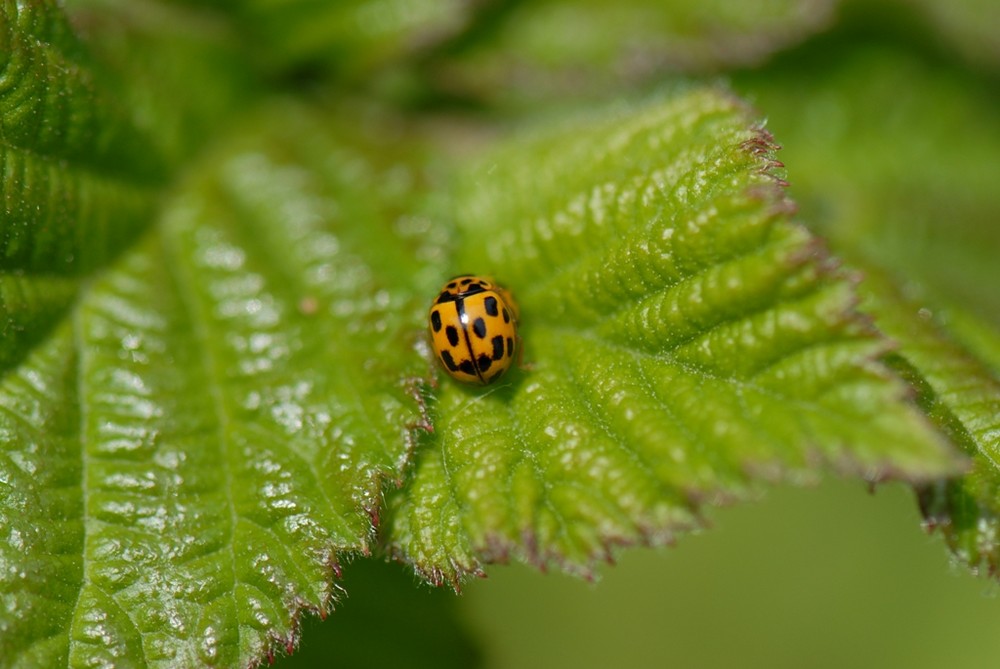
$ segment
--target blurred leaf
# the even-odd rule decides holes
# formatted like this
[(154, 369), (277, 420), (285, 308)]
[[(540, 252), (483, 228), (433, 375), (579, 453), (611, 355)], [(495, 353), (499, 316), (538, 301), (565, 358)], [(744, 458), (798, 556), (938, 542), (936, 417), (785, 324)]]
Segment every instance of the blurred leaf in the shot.
[(0, 272), (0, 374), (19, 363), (34, 344), (58, 322), (75, 297), (78, 284), (76, 279), (66, 277), (27, 275), (21, 271)]
[(668, 542), (677, 531), (699, 526), (702, 506), (749, 496), (759, 481), (811, 479), (822, 463), (875, 480), (893, 476), (917, 481), (955, 471), (956, 461), (913, 407), (902, 401), (905, 390), (876, 360), (887, 346), (854, 311), (852, 285), (834, 270), (814, 239), (790, 221), (768, 136), (752, 124), (740, 103), (724, 92), (690, 90), (642, 108), (627, 110), (503, 150), (474, 171), (457, 194), (458, 270), (495, 274), (518, 298), (528, 370), (514, 372), (497, 388), (469, 390), (445, 378), (431, 399), (434, 432), (421, 440), (416, 467), (404, 491), (395, 497), (387, 538), (390, 549), (435, 582), (456, 582), (488, 562), (514, 557), (543, 565), (553, 562), (584, 575), (617, 544)]
[(134, 122), (145, 129), (171, 166), (176, 166), (204, 147), (223, 128), (232, 123), (232, 113), (262, 94), (261, 82), (251, 66), (251, 56), (256, 49), (241, 42), (231, 22), (201, 6), (176, 6), (167, 0), (66, 0), (73, 24), (93, 51), (106, 79), (131, 113)]
[(953, 0), (949, 2), (938, 2), (934, 0), (906, 0), (906, 4), (911, 6), (924, 15), (947, 42), (950, 47), (961, 52), (972, 61), (986, 66), (996, 72), (1000, 64), (1000, 43), (997, 39), (997, 27), (1000, 23), (1000, 4), (992, 0)]
[(537, 100), (556, 101), (616, 92), (670, 73), (714, 73), (728, 66), (744, 66), (761, 62), (774, 52), (804, 39), (830, 23), (835, 0), (759, 0), (752, 2), (703, 1), (698, 3), (679, 1), (650, 3), (633, 0), (624, 2), (547, 0), (519, 3), (494, 27), (490, 38), (472, 44), (460, 57), (439, 62), (439, 85), (491, 100), (526, 102)]
[(993, 289), (1000, 277), (993, 250), (1000, 247), (1000, 197), (995, 186), (1000, 177), (1000, 121), (995, 112), (1000, 96), (977, 79), (884, 47), (860, 46), (843, 52), (835, 62), (828, 59), (829, 46), (796, 53), (773, 68), (743, 78), (741, 88), (752, 90), (756, 105), (767, 110), (770, 126), (787, 146), (781, 157), (795, 168), (791, 192), (802, 207), (804, 218), (843, 249), (863, 253), (906, 280), (918, 280), (924, 290), (975, 313), (1000, 327), (1000, 292)]
[(865, 309), (874, 315), (876, 326), (900, 344), (891, 362), (916, 390), (923, 410), (974, 460), (970, 473), (961, 478), (920, 488), (921, 504), (930, 526), (939, 528), (963, 562), (995, 572), (1000, 566), (1000, 471), (994, 455), (1000, 446), (1000, 320), (1000, 271), (995, 256), (1000, 244), (1000, 194), (995, 187), (1000, 177), (1000, 121), (995, 112), (999, 96), (979, 79), (892, 49), (863, 46), (844, 52), (841, 59), (830, 64), (824, 52), (806, 50), (746, 80), (768, 112), (772, 127), (788, 143), (783, 158), (796, 165), (793, 191), (802, 205), (802, 217), (828, 234), (836, 251), (864, 270)]
[(255, 47), (251, 54), (256, 65), (264, 71), (280, 73), (302, 67), (318, 65), (327, 67), (343, 77), (360, 78), (393, 61), (401, 62), (427, 48), (454, 35), (467, 26), (478, 3), (456, 0), (340, 0), (333, 2), (322, 0), (288, 0), (281, 2), (265, 0), (172, 0), (177, 4), (213, 8), (233, 22), (242, 36), (242, 41)]

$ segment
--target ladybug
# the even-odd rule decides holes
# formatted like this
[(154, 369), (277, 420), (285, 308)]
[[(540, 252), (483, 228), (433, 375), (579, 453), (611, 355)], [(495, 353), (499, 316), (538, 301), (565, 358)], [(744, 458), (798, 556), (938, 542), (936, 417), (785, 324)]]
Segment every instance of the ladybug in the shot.
[(431, 307), (429, 314), (429, 326), (434, 350), (450, 376), (462, 382), (485, 385), (494, 382), (511, 367), (517, 345), (517, 308), (509, 293), (489, 279), (473, 275), (464, 275), (453, 278), (445, 285)]

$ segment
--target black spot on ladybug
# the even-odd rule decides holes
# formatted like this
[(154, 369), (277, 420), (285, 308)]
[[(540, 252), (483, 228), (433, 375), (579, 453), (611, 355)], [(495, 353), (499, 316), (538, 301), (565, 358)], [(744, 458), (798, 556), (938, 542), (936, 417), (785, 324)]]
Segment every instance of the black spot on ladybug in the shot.
[(440, 332), (442, 325), (441, 317), (438, 310), (433, 310), (431, 314), (431, 322), (434, 332)]
[(445, 365), (449, 370), (453, 372), (458, 370), (458, 367), (455, 363), (450, 351), (445, 350), (441, 352), (441, 358)]
[(501, 335), (496, 335), (491, 340), (493, 349), (492, 358), (494, 360), (499, 360), (503, 357), (504, 349), (504, 337)]
[(484, 307), (486, 311), (489, 316), (498, 316), (498, 303), (496, 298), (492, 296), (487, 296), (484, 300)]
[(478, 359), (478, 367), (481, 372), (487, 371), (492, 365), (492, 361), (490, 357), (485, 354), (481, 354)]
[(512, 356), (514, 351), (514, 341), (512, 337), (507, 337), (506, 341), (507, 351), (507, 356)]
[(473, 324), (473, 330), (476, 335), (481, 339), (486, 338), (487, 330), (485, 322), (483, 318), (476, 318)]
[(455, 326), (450, 325), (445, 328), (446, 335), (449, 342), (452, 346), (457, 346), (459, 342), (459, 336), (457, 330)]
[(467, 285), (471, 283), (472, 282), (472, 278), (467, 277), (463, 279), (462, 278), (461, 283), (463, 285)]
[(509, 323), (510, 321), (510, 315), (506, 307), (505, 306), (502, 310), (503, 319), (505, 323)]
[(434, 304), (439, 304), (456, 301), (456, 296), (448, 291), (442, 291), (439, 295)]
[(457, 287), (457, 283), (454, 281), (452, 281), (447, 284), (446, 288), (450, 289), (454, 289)]
[(458, 367), (461, 371), (468, 375), (472, 376), (476, 376), (476, 370), (471, 359), (464, 359)]

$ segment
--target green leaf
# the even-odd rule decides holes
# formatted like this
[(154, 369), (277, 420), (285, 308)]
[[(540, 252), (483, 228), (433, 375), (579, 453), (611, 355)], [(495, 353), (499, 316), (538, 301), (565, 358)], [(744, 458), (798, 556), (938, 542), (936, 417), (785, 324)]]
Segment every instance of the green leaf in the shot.
[(202, 149), (222, 130), (231, 126), (234, 111), (243, 108), (266, 91), (260, 78), (250, 65), (255, 48), (242, 42), (233, 22), (211, 12), (201, 3), (195, 7), (178, 6), (165, 0), (67, 0), (66, 4), (74, 25), (79, 28), (109, 86), (130, 111), (134, 123), (144, 129), (171, 168), (178, 166)]
[(852, 286), (805, 230), (789, 221), (790, 208), (780, 191), (773, 144), (734, 97), (714, 89), (692, 89), (651, 104), (581, 123), (497, 152), (456, 193), (455, 220), (461, 232), (454, 269), (494, 275), (513, 292), (520, 305), (526, 369), (515, 371), (497, 387), (482, 392), (443, 379), (431, 399), (434, 432), (421, 439), (416, 466), (403, 492), (395, 497), (387, 539), (389, 548), (435, 582), (457, 582), (486, 563), (513, 557), (542, 565), (552, 562), (584, 575), (617, 544), (668, 542), (679, 531), (700, 526), (704, 506), (751, 496), (765, 480), (811, 481), (822, 463), (876, 481), (890, 476), (919, 481), (955, 471), (957, 461), (915, 408), (905, 401), (906, 388), (877, 361), (888, 345), (855, 310)]
[(831, 21), (835, 2), (827, 0), (804, 2), (800, 0), (733, 2), (714, 0), (695, 3), (680, 1), (651, 3), (632, 0), (615, 2), (546, 0), (510, 4), (478, 41), (474, 41), (457, 57), (440, 60), (435, 85), (451, 87), (455, 92), (493, 100), (519, 102), (529, 107), (540, 100), (548, 103), (604, 94), (662, 78), (664, 73), (710, 73), (728, 67), (754, 64), (826, 27)]
[(405, 59), (465, 28), (476, 5), (455, 0), (412, 1), (404, 0), (318, 2), (314, 0), (291, 0), (278, 3), (258, 0), (213, 0), (206, 2), (191, 0), (174, 0), (175, 4), (203, 8), (207, 5), (231, 21), (240, 33), (244, 43), (254, 45), (254, 50), (248, 54), (262, 70), (279, 73), (319, 64), (337, 71), (340, 75), (354, 78), (365, 75), (388, 63)]
[(0, 371), (12, 368), (20, 361), (37, 341), (41, 333), (47, 332), (56, 325), (76, 296), (77, 281), (71, 278), (54, 276), (29, 276), (19, 272), (0, 272)]
[[(37, 158), (61, 158), (100, 177), (128, 177), (132, 180), (155, 180), (162, 172), (156, 154), (149, 154), (146, 140), (130, 122), (128, 113), (102, 81), (86, 49), (77, 39), (58, 4), (47, 1), (20, 3), (7, 0), (0, 5), (0, 64), (3, 75), (0, 100), (3, 146), (16, 156), (13, 149), (30, 150), (31, 154), (22, 158), (31, 166)], [(7, 178), (12, 178), (8, 167)]]
[[(878, 327), (901, 343), (891, 363), (918, 391), (918, 401), (926, 413), (965, 452), (973, 458), (971, 472), (960, 478), (935, 482), (918, 487), (922, 511), (930, 528), (940, 528), (948, 544), (963, 562), (975, 568), (983, 567), (994, 574), (1000, 566), (1000, 477), (993, 455), (1000, 441), (1000, 376), (959, 344), (929, 310), (895, 291), (892, 283), (869, 266), (865, 287), (870, 310), (876, 314)], [(1000, 340), (994, 334), (991, 345), (994, 354), (1000, 351)]]
[(412, 380), (428, 369), (414, 348), (423, 316), (423, 293), (415, 302), (411, 286), (427, 268), (414, 258), (435, 258), (434, 238), (425, 236), (426, 222), (402, 216), (417, 180), (392, 158), (397, 145), (367, 143), (354, 128), (350, 141), (292, 105), (279, 105), (245, 128), (189, 175), (167, 203), (158, 225), (93, 285), (55, 336), (6, 378), (0, 396), (2, 535), (19, 538), (3, 545), (3, 656), (11, 662), (87, 665), (128, 661), (155, 666), (247, 666), (275, 647), (294, 644), (300, 610), (326, 611), (331, 602), (333, 573), (340, 552), (368, 552), (385, 480), (396, 479), (412, 448), (408, 426), (423, 422)]
[(973, 459), (967, 476), (919, 487), (920, 503), (929, 527), (938, 528), (963, 563), (995, 573), (1000, 567), (1000, 470), (994, 458), (1000, 443), (1000, 300), (995, 289), (1000, 279), (994, 251), (1000, 244), (1000, 198), (995, 187), (1000, 175), (995, 157), (1000, 150), (1000, 124), (995, 113), (995, 95), (982, 79), (935, 65), (899, 50), (863, 45), (842, 51), (842, 59), (831, 64), (825, 51), (808, 50), (766, 72), (747, 78), (762, 105), (771, 110), (771, 123), (787, 142), (786, 160), (797, 166), (793, 189), (802, 205), (802, 216), (828, 234), (835, 250), (866, 272), (861, 290), (877, 327), (899, 343), (890, 363), (915, 389), (923, 411)]
[[(807, 221), (848, 253), (863, 254), (905, 280), (917, 280), (932, 297), (980, 315), (995, 326), (1000, 326), (1000, 295), (994, 288), (998, 275), (993, 249), (1000, 245), (1000, 202), (995, 187), (1000, 174), (995, 157), (1000, 147), (1000, 125), (995, 114), (996, 96), (989, 82), (924, 62), (920, 57), (895, 49), (867, 44), (844, 50), (837, 61), (828, 60), (829, 47), (807, 49), (770, 70), (743, 78), (742, 88), (752, 92), (757, 104), (768, 111), (770, 125), (787, 146), (782, 159), (796, 167), (791, 189)], [(904, 80), (903, 88), (889, 85)]]
[(0, 374), (22, 360), (56, 323), (74, 299), (81, 278), (103, 266), (140, 233), (151, 217), (156, 184), (164, 177), (164, 164), (100, 75), (82, 44), (76, 39), (57, 4), (46, 2), (19, 3), (0, 3), (0, 212), (0, 333)]
[(0, 590), (3, 596), (0, 612), (0, 657), (6, 666), (54, 666), (66, 663), (69, 640), (69, 626), (82, 581), (84, 532), (81, 513), (84, 491), (81, 485), (81, 463), (78, 436), (80, 417), (76, 404), (75, 359), (71, 327), (60, 327), (45, 345), (34, 352), (25, 364), (4, 378), (0, 387), (0, 523)]
[(930, 0), (917, 0), (912, 3), (948, 43), (949, 47), (959, 50), (972, 61), (990, 67), (995, 71), (1000, 64), (1000, 46), (997, 42), (993, 28), (1000, 23), (1000, 6), (990, 0), (957, 0), (953, 2), (941, 3)]
[[(153, 221), (159, 195), (174, 165), (204, 142), (208, 132), (235, 100), (245, 99), (248, 75), (238, 76), (232, 45), (218, 25), (151, 4), (142, 12), (122, 10), (128, 6), (109, 0), (73, 0), (75, 22), (84, 27), (92, 42), (86, 44), (76, 37), (58, 4), (47, 2), (0, 4), (0, 167), (0, 192), (4, 193), (0, 235), (0, 373), (12, 367), (40, 342), (73, 302), (79, 284), (133, 243)], [(91, 45), (97, 45), (100, 55), (93, 55)]]

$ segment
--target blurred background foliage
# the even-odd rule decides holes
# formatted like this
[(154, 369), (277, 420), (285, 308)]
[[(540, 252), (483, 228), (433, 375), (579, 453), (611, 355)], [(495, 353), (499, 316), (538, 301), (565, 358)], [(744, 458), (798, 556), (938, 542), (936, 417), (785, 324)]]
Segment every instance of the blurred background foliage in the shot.
[(922, 532), (911, 492), (899, 484), (879, 489), (874, 495), (855, 482), (829, 481), (816, 488), (772, 490), (761, 502), (717, 512), (710, 530), (667, 549), (626, 551), (619, 564), (604, 568), (597, 584), (555, 573), (543, 574), (524, 566), (492, 567), (486, 580), (472, 583), (460, 597), (420, 584), (401, 566), (360, 562), (345, 568), (347, 595), (326, 622), (307, 621), (300, 651), (275, 666), (414, 667), (701, 667), (794, 668), (991, 666), (1000, 655), (998, 586), (951, 562), (938, 539)]

